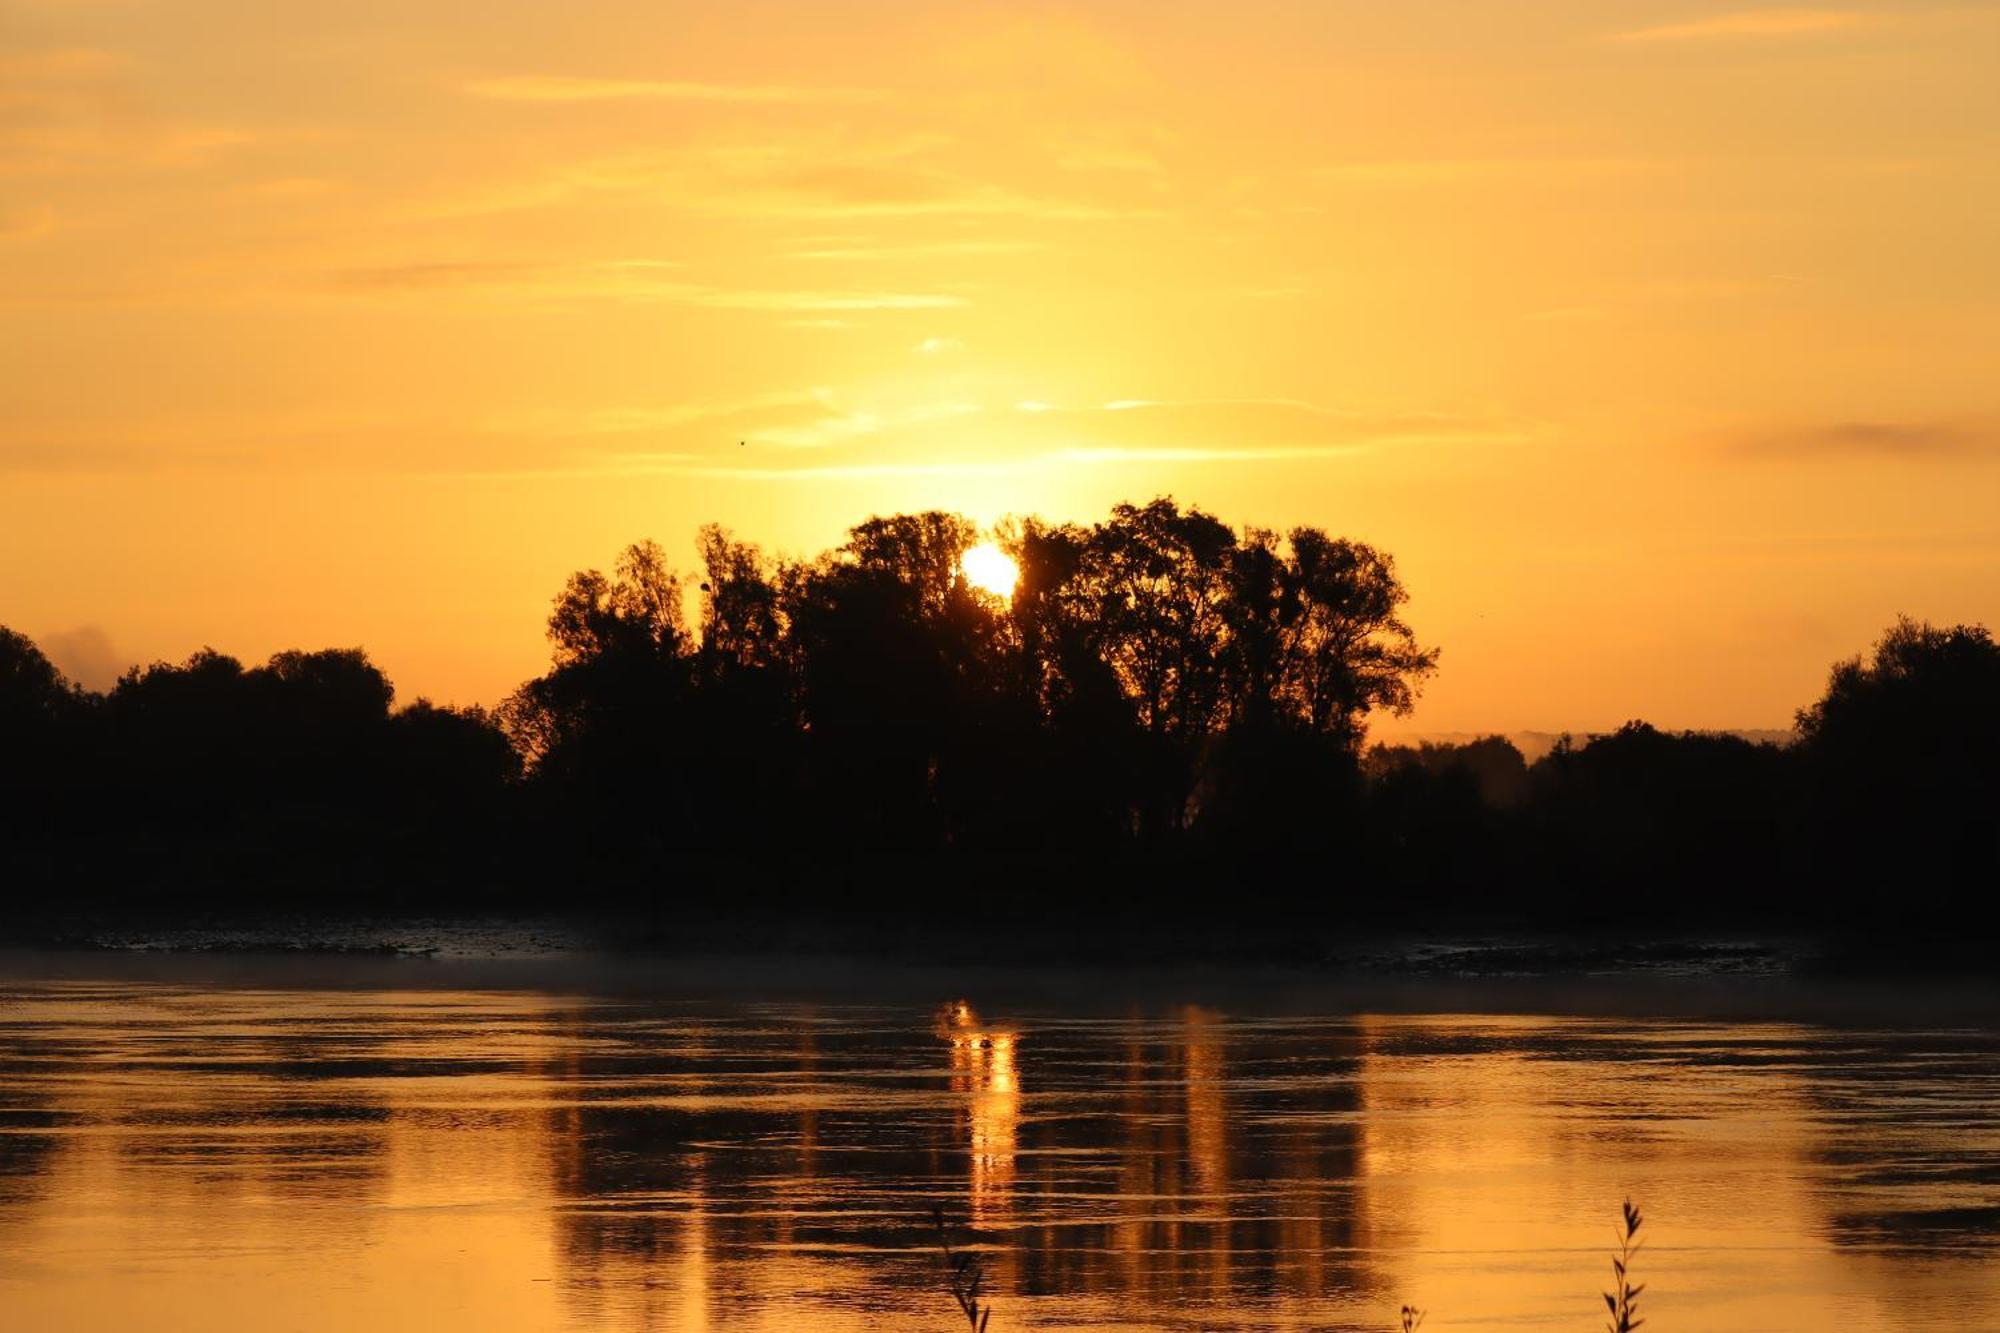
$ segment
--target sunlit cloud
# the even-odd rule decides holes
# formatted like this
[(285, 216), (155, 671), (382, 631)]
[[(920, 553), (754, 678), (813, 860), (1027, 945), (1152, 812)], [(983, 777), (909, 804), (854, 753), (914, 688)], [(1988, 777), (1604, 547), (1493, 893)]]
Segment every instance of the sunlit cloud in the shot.
[(1643, 158), (1598, 157), (1584, 158), (1543, 157), (1363, 159), (1308, 167), (1302, 174), (1310, 180), (1336, 184), (1409, 186), (1472, 183), (1517, 178), (1549, 178), (1563, 179), (1599, 175), (1617, 175), (1658, 170), (1666, 164)]
[(934, 357), (965, 351), (965, 344), (958, 338), (933, 336), (923, 339), (912, 348), (919, 355)]
[[(1160, 215), (1156, 210), (1109, 205), (1088, 200), (1032, 193), (904, 159), (937, 146), (930, 136), (880, 145), (828, 143), (807, 139), (786, 146), (708, 147), (673, 150), (632, 149), (598, 155), (513, 179), (457, 189), (403, 206), (410, 220), (432, 220), (558, 206), (595, 197), (629, 196), (692, 214), (796, 223), (843, 223), (865, 220), (1009, 218), (1058, 222), (1130, 221)], [(946, 255), (993, 252), (1023, 244), (1014, 238), (957, 238), (947, 241), (804, 248), (790, 257), (829, 259), (897, 258), (913, 252)]]
[(45, 206), (0, 207), (0, 242), (32, 240), (52, 233), (56, 228), (56, 214), (52, 208)]
[(860, 246), (842, 246), (788, 251), (778, 256), (785, 259), (802, 260), (873, 262), (938, 257), (962, 257), (1030, 252), (1044, 247), (1032, 242), (1017, 240), (970, 240)]
[(1165, 168), (1156, 156), (1142, 151), (1105, 147), (1087, 147), (1066, 151), (1057, 158), (1057, 165), (1064, 170), (1075, 172), (1103, 172), (1126, 173), (1148, 176), (1162, 174)]
[(963, 296), (938, 293), (874, 292), (751, 291), (719, 289), (689, 289), (681, 299), (690, 304), (729, 309), (791, 311), (907, 311), (957, 308), (970, 304)]
[(815, 388), (810, 390), (782, 391), (721, 400), (673, 403), (656, 406), (623, 406), (582, 410), (547, 410), (501, 414), (487, 419), (486, 428), (495, 431), (564, 436), (668, 431), (700, 423), (795, 409), (827, 410), (835, 400), (829, 388)]
[(935, 478), (1004, 475), (1033, 470), (1037, 464), (1027, 460), (976, 459), (947, 461), (862, 463), (791, 467), (773, 466), (668, 463), (655, 466), (625, 462), (602, 469), (588, 471), (582, 475), (666, 475), (713, 480), (779, 483), (851, 482), (898, 478)]
[(220, 125), (171, 117), (155, 110), (136, 79), (136, 63), (122, 52), (90, 47), (0, 52), (0, 177), (58, 176), (136, 168), (165, 168), (204, 165), (226, 150), (299, 136), (270, 125)]
[(1080, 446), (1022, 455), (923, 460), (863, 461), (795, 466), (688, 461), (684, 455), (626, 454), (582, 470), (582, 475), (665, 475), (765, 483), (815, 483), (919, 477), (967, 477), (1047, 473), (1059, 475), (1075, 468), (1113, 468), (1136, 465), (1237, 465), (1338, 460), (1383, 444), (1409, 441), (1359, 440), (1346, 444), (1228, 447), (1168, 446), (1146, 447)]
[(684, 305), (704, 308), (789, 313), (948, 310), (970, 304), (964, 296), (952, 293), (838, 289), (774, 290), (692, 284), (667, 276), (684, 266), (672, 260), (623, 260), (584, 265), (557, 265), (511, 262), (424, 261), (340, 270), (331, 276), (333, 288), (364, 292), (419, 294), (445, 292), (492, 293), (530, 299), (595, 299)]
[(0, 129), (0, 177), (44, 177), (144, 169), (186, 168), (206, 165), (230, 150), (276, 141), (279, 135), (254, 129), (106, 119), (93, 110), (74, 119), (68, 110), (39, 105), (30, 112), (36, 123)]
[(1195, 461), (1218, 457), (1248, 457), (1259, 448), (1314, 451), (1343, 451), (1364, 446), (1429, 443), (1499, 443), (1520, 441), (1533, 432), (1528, 422), (1477, 420), (1436, 413), (1358, 413), (1297, 398), (1117, 399), (1096, 407), (1066, 408), (1036, 403), (1031, 414), (1073, 438), (1073, 448), (1083, 448), (1094, 458), (1109, 449), (1156, 461), (1183, 456)]
[(33, 82), (55, 82), (97, 78), (124, 70), (132, 66), (131, 58), (124, 53), (100, 48), (75, 47), (11, 52), (0, 52), (0, 78), (12, 83)]
[(1051, 456), (1056, 461), (1068, 463), (1109, 464), (1130, 463), (1209, 463), (1270, 462), (1291, 460), (1335, 458), (1354, 453), (1380, 441), (1357, 441), (1347, 444), (1284, 446), (1211, 447), (1184, 446), (1080, 448), (1065, 450)]
[[(487, 427), (496, 432), (562, 437), (645, 435), (657, 438), (722, 439), (733, 445), (817, 449), (902, 432), (972, 416), (984, 410), (979, 403), (957, 400), (884, 403), (863, 403), (821, 385), (810, 389), (747, 396), (743, 398), (642, 407), (597, 408), (573, 413), (552, 410), (501, 415), (488, 420)], [(620, 448), (619, 458), (657, 457), (651, 448), (641, 453)], [(710, 430), (710, 426), (727, 426), (726, 431)]]
[[(1101, 406), (1103, 411), (1128, 412), (1151, 409), (1174, 413), (1211, 410), (1250, 409), (1353, 421), (1378, 421), (1383, 419), (1302, 399), (1278, 397), (1203, 397), (1174, 399), (1128, 398), (1108, 401)], [(1453, 419), (1438, 416), (1412, 415), (1398, 420), (1443, 423)]]
[(778, 178), (709, 196), (698, 210), (738, 216), (796, 220), (832, 220), (886, 218), (1010, 217), (1063, 222), (1129, 221), (1161, 216), (1158, 210), (1124, 208), (1022, 193), (999, 185), (963, 181), (937, 173), (910, 180), (910, 189), (870, 192), (852, 180), (845, 189), (826, 176)]
[(243, 187), (248, 193), (276, 197), (302, 197), (323, 195), (339, 188), (338, 182), (324, 178), (307, 176), (286, 176), (270, 178), (253, 182)]
[[(573, 442), (582, 448), (554, 448), (528, 470), (570, 475), (668, 475), (765, 481), (971, 475), (1119, 465), (1193, 465), (1330, 460), (1374, 450), (1442, 445), (1495, 445), (1528, 439), (1531, 429), (1522, 423), (1470, 420), (1430, 413), (1366, 414), (1288, 399), (1116, 400), (1098, 407), (1065, 407), (1032, 399), (992, 404), (969, 399), (865, 399), (822, 386), (788, 392), (653, 406), (605, 407), (570, 413), (555, 409), (497, 417), (487, 424), (492, 431)], [(838, 451), (837, 461), (782, 461), (770, 451)]]
[(766, 427), (753, 431), (748, 442), (798, 449), (819, 449), (885, 433), (972, 416), (982, 410), (979, 404), (963, 402), (942, 402), (915, 405), (894, 409), (844, 411), (824, 416), (798, 427)]
[(1625, 42), (1678, 42), (1736, 38), (1777, 37), (1813, 34), (1854, 27), (1871, 21), (1877, 16), (1853, 11), (1809, 8), (1774, 8), (1734, 12), (1680, 23), (1654, 26), (1615, 34), (1610, 40)]
[(762, 104), (790, 104), (814, 102), (864, 102), (882, 100), (886, 93), (865, 89), (540, 75), (522, 75), (478, 79), (461, 86), (467, 94), (486, 99), (535, 103), (575, 103), (637, 101), (703, 102)]
[(412, 425), (407, 415), (329, 406), (267, 411), (216, 410), (93, 418), (79, 415), (36, 421), (15, 421), (0, 437), (0, 476), (124, 476), (272, 470), (321, 466), (337, 468), (406, 467), (430, 449), (432, 457), (454, 456), (467, 434), (446, 420), (423, 420), (424, 451), (399, 436)]
[(515, 284), (524, 277), (551, 271), (547, 266), (506, 262), (471, 262), (425, 261), (344, 269), (331, 275), (337, 286), (374, 291), (430, 290)]
[[(820, 389), (777, 403), (739, 405), (748, 419), (760, 412), (793, 419), (789, 424), (760, 424), (750, 419), (729, 429), (751, 453), (734, 448), (698, 460), (650, 449), (606, 452), (586, 471), (680, 475), (768, 482), (1032, 472), (1077, 467), (1280, 463), (1338, 459), (1374, 449), (1450, 444), (1499, 444), (1527, 439), (1526, 428), (1505, 423), (1471, 422), (1433, 414), (1365, 415), (1287, 400), (1125, 401), (1094, 408), (1067, 408), (1026, 399), (997, 414), (977, 402), (949, 401), (866, 407), (845, 404), (832, 390)], [(825, 463), (784, 464), (757, 455), (760, 446), (811, 450), (866, 445), (870, 456)], [(696, 419), (672, 411), (661, 419), (677, 429)]]

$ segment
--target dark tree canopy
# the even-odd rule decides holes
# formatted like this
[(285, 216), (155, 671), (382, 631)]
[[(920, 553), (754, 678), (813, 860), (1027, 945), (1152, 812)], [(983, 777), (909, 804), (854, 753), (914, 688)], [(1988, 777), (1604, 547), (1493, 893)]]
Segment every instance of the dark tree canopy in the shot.
[(985, 920), (1004, 907), (1030, 921), (1190, 921), (1193, 903), (1288, 933), (1301, 924), (1391, 919), (1436, 924), (1745, 921), (1939, 932), (1966, 920), (2000, 872), (2000, 651), (1985, 628), (1900, 622), (1868, 654), (1837, 665), (1790, 748), (1634, 724), (1562, 745), (1532, 765), (1505, 739), (1362, 749), (1372, 719), (1408, 712), (1439, 660), (1402, 617), (1407, 595), (1386, 552), (1315, 529), (1235, 529), (1199, 509), (1158, 498), (1086, 524), (1009, 520), (992, 538), (1019, 566), (1011, 597), (973, 585), (962, 570), (981, 533), (967, 518), (937, 511), (872, 518), (818, 557), (775, 557), (713, 525), (698, 533), (698, 571), (684, 578), (651, 541), (567, 580), (549, 607), (550, 667), (492, 711), (397, 703), (391, 682), (360, 648), (280, 652), (257, 666), (211, 650), (131, 669), (103, 696), (76, 689), (25, 636), (0, 628), (0, 870), (28, 883), (104, 883), (126, 893), (313, 894), (333, 884), (394, 897), (418, 881), (539, 902), (622, 895), (683, 916)]
[(552, 671), (515, 694), (502, 716), (538, 775), (598, 810), (643, 795), (667, 844), (691, 847), (746, 836), (739, 807), (760, 808), (824, 841), (911, 848), (979, 844), (1059, 829), (1064, 840), (1136, 830), (1155, 840), (1189, 828), (1224, 756), (1248, 767), (1279, 732), (1349, 768), (1370, 711), (1406, 711), (1436, 661), (1397, 616), (1405, 595), (1386, 556), (1303, 528), (1285, 543), (1164, 500), (1120, 507), (1091, 528), (1021, 522), (1002, 533), (1022, 575), (1010, 603), (970, 585), (961, 567), (979, 532), (967, 518), (938, 511), (878, 517), (856, 526), (842, 545), (812, 560), (771, 561), (714, 526), (701, 531), (699, 637), (681, 620), (682, 583), (652, 543), (631, 547), (610, 579), (592, 570), (572, 577), (551, 613)]
[[(2000, 873), (2000, 649), (1984, 626), (1938, 627), (1904, 618), (1888, 631), (1870, 653), (1835, 665), (1822, 698), (1798, 714), (1812, 833), (1811, 861), (1825, 873), (1928, 881), (1923, 897), (1955, 904), (1986, 896)], [(1902, 836), (1892, 841), (1878, 835), (1883, 828), (1896, 828)]]
[(68, 785), (74, 758), (63, 744), (88, 706), (86, 696), (69, 682), (29, 638), (0, 625), (0, 794), (0, 799), (18, 806), (29, 801), (34, 793)]

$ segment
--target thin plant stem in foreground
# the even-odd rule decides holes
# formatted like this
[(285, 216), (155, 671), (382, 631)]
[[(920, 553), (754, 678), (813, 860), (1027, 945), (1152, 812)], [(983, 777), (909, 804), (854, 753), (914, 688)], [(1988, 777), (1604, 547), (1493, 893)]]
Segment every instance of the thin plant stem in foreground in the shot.
[(1606, 1333), (1633, 1333), (1644, 1321), (1638, 1312), (1638, 1300), (1646, 1284), (1633, 1284), (1630, 1279), (1630, 1264), (1640, 1246), (1637, 1236), (1643, 1220), (1639, 1209), (1628, 1199), (1622, 1204), (1623, 1230), (1619, 1238), (1619, 1249), (1612, 1259), (1614, 1278), (1613, 1290), (1602, 1294), (1610, 1315)]
[(985, 1275), (982, 1262), (975, 1254), (957, 1252), (951, 1244), (950, 1233), (941, 1208), (933, 1211), (933, 1220), (946, 1269), (949, 1289), (955, 1301), (965, 1316), (970, 1333), (985, 1333), (992, 1306), (980, 1298)]

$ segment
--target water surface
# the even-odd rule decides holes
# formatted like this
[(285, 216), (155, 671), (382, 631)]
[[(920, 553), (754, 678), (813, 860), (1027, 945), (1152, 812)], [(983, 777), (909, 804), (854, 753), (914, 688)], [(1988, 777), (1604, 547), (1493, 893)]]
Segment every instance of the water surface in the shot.
[(995, 1333), (1016, 1329), (1389, 1329), (1406, 1301), (1430, 1311), (1425, 1328), (1597, 1328), (1618, 1201), (1629, 1195), (1646, 1210), (1649, 1329), (1959, 1329), (2000, 1327), (2000, 1038), (1986, 1026), (1866, 1026), (1510, 1014), (1285, 1012), (1198, 1005), (995, 1006), (976, 994), (866, 1005), (488, 990), (280, 989), (157, 981), (0, 982), (0, 1327), (61, 1333), (606, 1330), (942, 1330), (954, 1327), (927, 1216), (942, 1205), (986, 1259)]

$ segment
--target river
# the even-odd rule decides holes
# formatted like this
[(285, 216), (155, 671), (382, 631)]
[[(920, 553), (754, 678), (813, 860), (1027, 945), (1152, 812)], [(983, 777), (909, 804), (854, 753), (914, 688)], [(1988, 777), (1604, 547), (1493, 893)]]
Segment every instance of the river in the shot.
[(1629, 1196), (1646, 1215), (1635, 1269), (1650, 1330), (2000, 1328), (2000, 1035), (1989, 1022), (1899, 1019), (1691, 1014), (1644, 996), (1604, 1013), (1516, 994), (1473, 1008), (1454, 990), (1427, 1013), (1419, 989), (1378, 1010), (1342, 991), (1216, 999), (1213, 987), (1078, 978), (1067, 988), (927, 982), (863, 994), (850, 984), (677, 986), (674, 972), (593, 992), (588, 967), (525, 985), (411, 964), (334, 978), (224, 969), (199, 976), (30, 969), (0, 980), (0, 1327), (11, 1333), (512, 1333), (596, 1330), (948, 1330), (963, 1323), (945, 1286), (932, 1209), (944, 1211), (947, 1238), (983, 1263), (993, 1333), (1022, 1329), (1392, 1329), (1405, 1303), (1427, 1311), (1424, 1328), (1600, 1328), (1618, 1205)]

